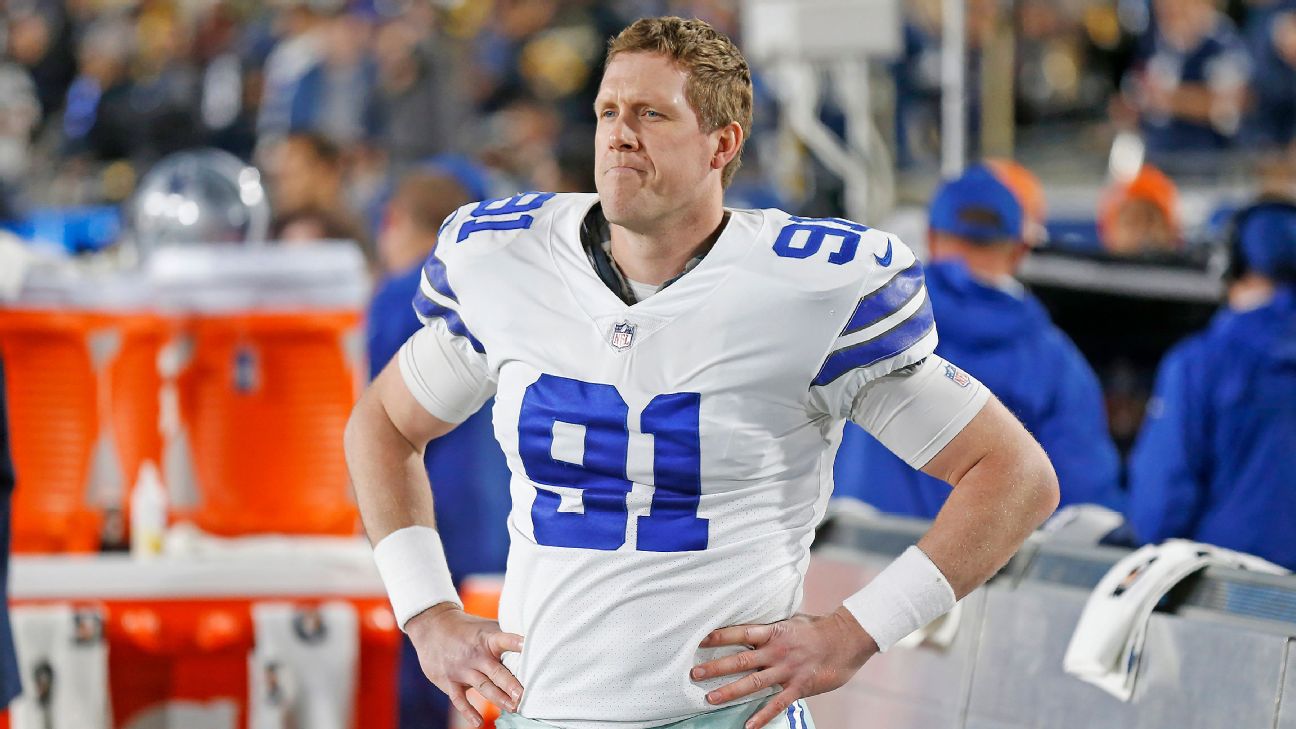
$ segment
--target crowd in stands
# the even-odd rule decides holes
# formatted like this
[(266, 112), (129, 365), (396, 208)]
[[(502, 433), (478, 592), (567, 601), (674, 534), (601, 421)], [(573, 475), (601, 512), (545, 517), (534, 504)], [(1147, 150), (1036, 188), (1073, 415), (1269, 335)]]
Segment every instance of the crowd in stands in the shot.
[[(283, 140), (304, 135), (322, 174), (320, 199), (303, 201), (300, 192), (273, 190), (279, 230), (296, 221), (304, 231), (360, 232), (368, 242), (376, 235), (380, 205), (399, 174), (437, 155), (461, 155), (488, 170), (487, 192), (590, 189), (590, 109), (606, 38), (638, 14), (675, 14), (702, 17), (741, 41), (740, 0), (279, 0), (275, 2), (136, 0), (5, 0), (0, 34), (0, 219), (21, 217), (34, 209), (124, 202), (152, 162), (179, 149), (212, 145), (254, 162), (290, 186), (307, 151), (281, 151)], [(1138, 130), (1147, 146), (1149, 160), (1173, 175), (1189, 161), (1220, 150), (1264, 150), (1290, 144), (1296, 135), (1296, 2), (1287, 0), (1117, 0), (1086, 4), (1084, 10), (1039, 0), (1012, 4), (974, 0), (968, 14), (970, 140), (977, 154), (982, 57), (1010, 26), (1016, 57), (1012, 88), (1016, 117), (1023, 129), (1063, 120), (1086, 120), (1091, 134), (1110, 135), (1116, 129)], [(890, 66), (897, 94), (892, 135), (900, 168), (933, 163), (938, 153), (940, 0), (905, 0), (904, 54)], [(775, 189), (773, 199), (809, 213), (834, 213), (832, 189), (809, 201), (804, 192)], [(738, 187), (780, 188), (754, 148)], [(758, 125), (769, 130), (778, 112), (757, 67)], [(836, 113), (830, 99), (823, 112), (830, 123)], [(1174, 224), (1154, 233), (1174, 239)]]

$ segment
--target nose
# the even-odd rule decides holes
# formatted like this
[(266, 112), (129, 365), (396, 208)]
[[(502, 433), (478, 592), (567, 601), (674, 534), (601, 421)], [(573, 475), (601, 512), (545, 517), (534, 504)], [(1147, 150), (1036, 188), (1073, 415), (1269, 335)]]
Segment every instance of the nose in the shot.
[(625, 120), (625, 114), (618, 114), (615, 119), (610, 120), (608, 128), (608, 141), (611, 148), (620, 151), (634, 151), (639, 147), (637, 136), (631, 126)]

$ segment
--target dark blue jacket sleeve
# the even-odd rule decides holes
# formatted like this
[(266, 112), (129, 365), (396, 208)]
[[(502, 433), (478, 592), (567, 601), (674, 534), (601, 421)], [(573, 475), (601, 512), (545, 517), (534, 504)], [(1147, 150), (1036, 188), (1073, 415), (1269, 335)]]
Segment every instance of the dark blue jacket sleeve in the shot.
[(6, 400), (6, 385), (2, 359), (0, 362), (0, 706), (5, 706), (21, 692), (19, 669), (9, 620), (7, 587), (10, 544), (11, 495), (16, 482), (9, 444), (9, 433)]
[(1207, 476), (1208, 440), (1203, 426), (1207, 416), (1203, 391), (1193, 383), (1193, 355), (1195, 348), (1190, 344), (1171, 351), (1162, 362), (1143, 425), (1130, 457), (1128, 520), (1141, 543), (1159, 542), (1168, 538), (1190, 536), (1198, 520), (1208, 487)]
[(1071, 342), (1063, 339), (1060, 343), (1055, 391), (1047, 413), (1035, 427), (1035, 435), (1050, 458), (1058, 477), (1061, 493), (1060, 506), (1085, 503), (1101, 505), (1117, 511), (1124, 511), (1124, 497), (1119, 484), (1120, 465), (1119, 456), (1109, 430), (1101, 388), (1094, 372)]

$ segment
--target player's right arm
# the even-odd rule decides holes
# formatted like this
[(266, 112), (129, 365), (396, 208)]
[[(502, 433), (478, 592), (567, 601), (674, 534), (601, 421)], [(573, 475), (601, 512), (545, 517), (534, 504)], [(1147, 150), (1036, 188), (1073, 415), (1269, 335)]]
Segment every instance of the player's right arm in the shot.
[(424, 450), (428, 442), (451, 431), (456, 425), (431, 415), (410, 393), (400, 374), (397, 361), (393, 360), (377, 377), (362, 395), (352, 413), (346, 429), (344, 443), (348, 466), (364, 526), (371, 543), (376, 545), (393, 532), (411, 526), (435, 527), (432, 495), (423, 460)]
[(464, 318), (444, 262), (434, 253), (428, 260), (413, 307), (425, 325), (411, 337), (360, 398), (345, 429), (344, 445), (347, 464), (365, 530), (374, 546), (375, 558), (401, 629), (410, 636), (425, 675), (448, 695), (456, 708), (476, 727), (482, 721), (465, 696), (472, 687), (495, 704), (515, 711), (523, 692), (519, 680), (500, 662), (503, 652), (522, 650), (522, 636), (501, 632), (497, 622), (467, 615), (458, 599), (435, 524), (432, 492), (422, 459), (428, 441), (445, 434), (481, 407), (495, 389), (482, 342), (475, 337)]
[[(384, 369), (360, 398), (347, 425), (344, 444), (351, 479), (366, 533), (378, 551), (389, 537), (436, 538), (432, 493), (422, 457), (427, 442), (451, 431), (456, 425), (430, 414), (410, 392), (395, 360)], [(401, 628), (411, 637), (426, 677), (448, 695), (455, 707), (476, 727), (482, 719), (466, 698), (467, 688), (474, 688), (494, 704), (515, 710), (523, 692), (519, 680), (500, 662), (503, 652), (522, 650), (522, 636), (501, 632), (497, 622), (468, 615), (457, 602), (448, 599), (432, 605), (403, 621)], [(397, 567), (401, 574), (393, 578), (390, 569), (384, 570), (384, 579), (396, 602), (394, 579), (417, 579), (425, 571), (427, 584), (448, 583), (448, 566), (438, 549), (385, 554), (408, 562)], [(413, 564), (419, 557), (429, 563)]]

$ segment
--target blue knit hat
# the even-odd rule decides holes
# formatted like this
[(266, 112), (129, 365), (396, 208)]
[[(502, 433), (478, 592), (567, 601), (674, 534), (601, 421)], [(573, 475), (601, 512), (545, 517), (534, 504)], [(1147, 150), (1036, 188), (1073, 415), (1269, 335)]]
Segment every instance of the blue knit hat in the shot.
[(929, 213), (929, 226), (932, 231), (945, 233), (979, 243), (990, 243), (1006, 241), (1021, 241), (1023, 237), (1023, 211), (1015, 195), (989, 168), (981, 163), (967, 168), (962, 175), (943, 184), (932, 200)]
[(1241, 258), (1236, 267), (1244, 271), (1252, 271), (1273, 279), (1283, 281), (1296, 281), (1296, 206), (1285, 203), (1261, 203), (1242, 214), (1236, 234), (1236, 254)]

